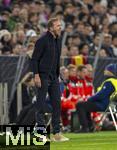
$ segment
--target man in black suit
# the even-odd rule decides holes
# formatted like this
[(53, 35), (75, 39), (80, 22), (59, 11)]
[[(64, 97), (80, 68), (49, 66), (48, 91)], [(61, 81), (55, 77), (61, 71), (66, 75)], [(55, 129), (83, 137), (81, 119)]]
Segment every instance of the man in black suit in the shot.
[(60, 20), (59, 20), (56, 18), (51, 18), (48, 22), (48, 31), (42, 36), (38, 39), (35, 45), (35, 48), (32, 57), (32, 64), (34, 75), (34, 77), (35, 83), (38, 88), (38, 93), (36, 105), (36, 121), (38, 125), (45, 125), (44, 118), (44, 113), (46, 112), (45, 107), (46, 109), (46, 103), (45, 103), (47, 92), (49, 95), (53, 110), (52, 113), (52, 117), (53, 135), (54, 133), (52, 140), (55, 141), (65, 141), (69, 139), (65, 137), (60, 133), (60, 118), (61, 110), (60, 112), (61, 107), (60, 96), (60, 90), (58, 77), (59, 77), (60, 58), (61, 50), (61, 37), (60, 39), (61, 31), (61, 25)]

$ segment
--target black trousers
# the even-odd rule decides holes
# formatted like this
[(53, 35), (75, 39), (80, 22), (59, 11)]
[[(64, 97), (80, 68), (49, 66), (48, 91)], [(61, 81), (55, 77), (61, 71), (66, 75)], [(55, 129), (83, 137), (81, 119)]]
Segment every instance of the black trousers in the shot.
[(59, 80), (56, 78), (52, 80), (48, 79), (45, 79), (41, 78), (41, 84), (42, 82), (41, 88), (38, 88), (37, 96), (37, 100), (35, 104), (36, 110), (36, 123), (39, 125), (45, 125), (44, 115), (47, 109), (45, 108), (47, 108), (46, 97), (47, 93), (49, 94), (50, 102), (51, 100), (52, 110), (52, 119), (53, 133), (56, 134), (54, 133), (59, 133), (60, 131), (60, 116), (61, 112), (60, 99), (60, 89)]
[(33, 104), (28, 104), (30, 105), (25, 106), (21, 111), (17, 118), (16, 119), (16, 124), (19, 125), (34, 125), (35, 121), (35, 109)]
[(78, 114), (80, 125), (81, 125), (83, 129), (90, 129), (93, 125), (92, 119), (91, 118), (91, 114), (90, 116), (91, 112), (95, 112), (100, 111), (102, 110), (97, 106), (95, 102), (88, 101), (86, 102), (81, 102), (77, 103), (76, 107)]

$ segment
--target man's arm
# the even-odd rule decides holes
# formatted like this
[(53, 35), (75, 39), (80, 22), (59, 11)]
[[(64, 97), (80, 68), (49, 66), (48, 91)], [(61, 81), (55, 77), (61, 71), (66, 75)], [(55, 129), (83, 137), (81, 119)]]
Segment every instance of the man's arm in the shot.
[(115, 89), (111, 82), (107, 82), (103, 85), (102, 89), (93, 96), (92, 96), (87, 100), (92, 101), (98, 101), (104, 99), (109, 98), (112, 93), (113, 93)]
[(41, 38), (38, 40), (37, 41), (35, 45), (34, 52), (33, 51), (31, 62), (32, 66), (32, 70), (34, 74), (34, 79), (36, 86), (41, 87), (41, 80), (39, 74), (38, 65), (40, 64), (38, 64), (44, 51), (44, 43), (43, 38)]
[(38, 64), (41, 58), (42, 54), (44, 50), (44, 42), (42, 38), (41, 38), (36, 41), (36, 42), (32, 56), (31, 65), (32, 63), (32, 70), (34, 74), (39, 74), (38, 69)]

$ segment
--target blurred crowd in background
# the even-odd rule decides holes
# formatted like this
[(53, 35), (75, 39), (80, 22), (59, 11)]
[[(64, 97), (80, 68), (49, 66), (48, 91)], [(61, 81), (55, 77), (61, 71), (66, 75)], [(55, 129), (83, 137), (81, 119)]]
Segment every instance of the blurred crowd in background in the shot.
[(87, 56), (95, 56), (97, 51), (100, 40), (100, 33), (104, 33), (103, 41), (99, 55), (102, 57), (116, 57), (117, 55), (117, 1), (115, 0), (73, 0), (11, 0), (2, 0), (0, 7), (0, 54), (9, 55), (19, 55), (23, 53), (30, 53), (33, 49), (35, 42), (40, 35), (47, 30), (47, 22), (50, 17), (56, 17), (60, 18), (62, 26), (62, 36), (64, 37), (66, 36), (62, 49), (62, 56), (71, 57), (79, 55)]
[[(99, 57), (117, 57), (117, 0), (53, 0), (2, 0), (0, 3), (0, 55), (16, 56), (23, 55), (27, 55), (31, 56), (34, 48), (35, 42), (43, 33), (47, 31), (47, 22), (50, 17), (57, 17), (61, 20), (62, 30), (62, 58), (78, 58), (76, 59), (72, 59), (66, 63), (69, 66), (62, 66), (60, 71), (61, 73), (60, 83), (61, 93), (62, 116), (61, 119), (64, 126), (69, 130), (70, 121), (71, 117), (71, 113), (75, 110), (75, 106), (78, 101), (86, 101), (89, 96), (93, 95), (94, 91), (93, 82), (93, 69), (92, 65), (88, 64), (77, 66), (73, 64), (83, 64), (82, 58), (89, 56), (96, 56), (100, 44), (101, 42), (101, 48), (99, 52)], [(97, 113), (92, 113), (92, 117), (96, 124), (100, 124), (101, 114)], [(30, 97), (29, 87), (33, 87), (30, 83), (29, 85), (25, 84), (26, 85), (25, 90)], [(26, 103), (23, 107), (32, 102), (32, 98), (31, 101)], [(23, 99), (28, 99), (28, 97), (23, 96)], [(101, 38), (102, 32), (103, 34), (103, 38)]]

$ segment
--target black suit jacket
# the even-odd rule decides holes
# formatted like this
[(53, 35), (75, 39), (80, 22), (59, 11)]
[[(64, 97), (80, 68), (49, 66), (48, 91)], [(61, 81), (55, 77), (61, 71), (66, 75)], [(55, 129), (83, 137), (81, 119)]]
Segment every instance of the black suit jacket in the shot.
[[(35, 74), (40, 73), (38, 74), (42, 77), (48, 77), (49, 73), (50, 73), (54, 62), (55, 56), (55, 40), (52, 34), (51, 34), (48, 30), (45, 34), (38, 39), (35, 45), (34, 51), (32, 57), (32, 69), (34, 73)], [(57, 76), (59, 76), (60, 61), (61, 47), (61, 38), (57, 38), (57, 47), (59, 59), (58, 57), (57, 61), (58, 59), (57, 66)]]

